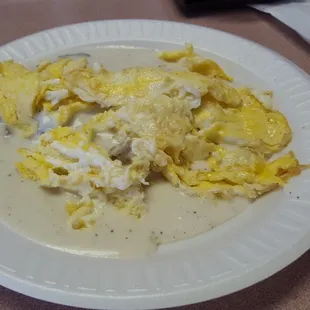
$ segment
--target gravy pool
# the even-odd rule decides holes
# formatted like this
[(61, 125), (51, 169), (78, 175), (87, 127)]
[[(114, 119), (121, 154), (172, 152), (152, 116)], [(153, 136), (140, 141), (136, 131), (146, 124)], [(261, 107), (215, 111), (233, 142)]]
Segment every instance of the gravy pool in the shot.
[[(69, 194), (61, 194), (61, 192), (41, 189), (35, 182), (22, 179), (15, 168), (15, 163), (21, 159), (17, 152), (17, 148), (30, 146), (31, 141), (22, 140), (15, 136), (6, 137), (1, 133), (0, 140), (1, 149), (0, 158), (1, 183), (0, 206), (0, 220), (26, 237), (51, 247), (79, 254), (102, 256), (114, 258), (119, 257), (139, 257), (151, 254), (155, 252), (159, 244), (169, 243), (189, 238), (207, 231), (219, 225), (236, 216), (246, 208), (247, 204), (239, 201), (220, 203), (214, 205), (210, 202), (202, 201), (197, 198), (184, 195), (175, 189), (163, 179), (159, 178), (152, 180), (150, 186), (146, 191), (146, 199), (149, 209), (145, 216), (140, 219), (128, 215), (111, 206), (107, 206), (104, 210), (103, 216), (99, 219), (93, 229), (77, 231), (72, 230), (67, 222), (68, 216), (65, 210), (65, 204)], [(83, 51), (91, 55), (89, 62), (103, 63), (107, 69), (116, 70), (130, 66), (164, 66), (163, 62), (157, 59), (154, 51), (146, 49), (139, 49), (106, 47)]]

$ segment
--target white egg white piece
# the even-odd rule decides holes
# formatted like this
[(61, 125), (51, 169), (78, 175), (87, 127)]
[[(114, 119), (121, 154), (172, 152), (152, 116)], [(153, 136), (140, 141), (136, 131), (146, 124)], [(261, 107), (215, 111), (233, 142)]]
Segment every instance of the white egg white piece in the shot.
[(56, 105), (57, 104), (62, 100), (68, 97), (69, 95), (69, 91), (66, 89), (62, 89), (58, 90), (46, 91), (45, 98), (45, 100), (50, 101), (52, 105)]

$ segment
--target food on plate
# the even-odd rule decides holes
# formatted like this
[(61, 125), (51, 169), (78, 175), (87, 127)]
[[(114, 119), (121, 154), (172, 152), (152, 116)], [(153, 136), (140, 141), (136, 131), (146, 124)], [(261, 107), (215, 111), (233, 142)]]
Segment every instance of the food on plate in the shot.
[[(235, 87), (233, 80), (218, 64), (195, 53), (192, 45), (186, 43), (185, 50), (161, 52), (158, 57), (166, 62), (178, 64), (179, 69), (168, 70), (163, 67), (131, 67), (115, 72), (109, 71), (102, 65), (97, 64), (90, 66), (85, 58), (74, 59), (60, 58), (54, 62), (42, 61), (34, 71), (12, 61), (2, 62), (0, 66), (0, 113), (3, 120), (15, 133), (32, 140), (32, 146), (19, 149), (22, 159), (16, 165), (21, 177), (37, 182), (42, 188), (56, 188), (72, 193), (72, 198), (65, 205), (71, 227), (76, 230), (93, 227), (99, 217), (104, 217), (104, 208), (108, 203), (140, 219), (147, 212), (148, 202), (145, 196), (145, 189), (152, 184), (153, 174), (161, 175), (175, 187), (190, 195), (213, 200), (230, 199), (237, 196), (252, 200), (285, 184), (289, 179), (299, 174), (305, 166), (300, 165), (292, 151), (279, 155), (292, 139), (292, 132), (287, 120), (281, 113), (272, 107), (272, 93), (255, 91), (245, 87)], [(80, 115), (88, 115), (81, 122)]]

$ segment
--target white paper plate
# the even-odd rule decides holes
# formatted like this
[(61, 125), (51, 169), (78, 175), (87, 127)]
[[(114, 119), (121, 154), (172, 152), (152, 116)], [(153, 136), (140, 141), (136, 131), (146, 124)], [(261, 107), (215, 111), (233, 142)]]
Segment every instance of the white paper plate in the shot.
[[(310, 246), (310, 171), (306, 171), (290, 183), (284, 191), (279, 191), (267, 196), (255, 203), (239, 216), (212, 231), (189, 240), (160, 248), (157, 254), (145, 259), (133, 260), (117, 260), (75, 255), (45, 247), (11, 231), (4, 225), (0, 225), (0, 284), (19, 292), (42, 299), (69, 305), (102, 309), (147, 309), (182, 305), (207, 300), (233, 292), (260, 281), (281, 269), (305, 252)], [(231, 74), (243, 83), (261, 88), (274, 89), (276, 106), (287, 116), (294, 132), (294, 138), (290, 146), (296, 153), (298, 158), (305, 163), (310, 163), (310, 84), (309, 77), (294, 65), (273, 52), (246, 40), (216, 30), (184, 24), (159, 21), (123, 20), (92, 22), (52, 29), (17, 40), (0, 48), (0, 60), (13, 58), (26, 64), (34, 63), (40, 58), (53, 55), (59, 55), (69, 48), (79, 51), (79, 47), (90, 45), (122, 45), (141, 46), (163, 49), (179, 47), (186, 42), (192, 42), (201, 52), (212, 56)]]

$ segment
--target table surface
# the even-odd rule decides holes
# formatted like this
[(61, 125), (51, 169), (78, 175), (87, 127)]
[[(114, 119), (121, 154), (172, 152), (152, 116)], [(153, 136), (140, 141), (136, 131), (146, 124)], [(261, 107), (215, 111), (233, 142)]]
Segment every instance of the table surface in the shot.
[[(178, 21), (211, 27), (229, 32), (257, 42), (275, 51), (294, 62), (305, 71), (310, 74), (310, 46), (305, 42), (293, 31), (267, 15), (248, 9), (231, 12), (212, 13), (200, 17), (186, 18), (178, 11), (172, 0), (60, 0), (1, 0), (0, 7), (0, 45), (26, 35), (56, 26), (93, 20), (114, 19), (154, 19)], [(266, 280), (253, 286), (233, 294), (207, 302), (190, 306), (175, 308), (175, 310), (201, 310), (208, 309), (213, 310), (217, 309), (222, 310), (228, 309), (245, 310), (267, 309), (296, 310), (310, 309), (310, 271), (308, 267), (310, 263), (310, 252), (307, 252), (298, 260), (280, 272)], [(0, 286), (0, 310), (7, 310), (70, 310), (75, 308), (57, 305), (34, 299), (11, 291)]]

